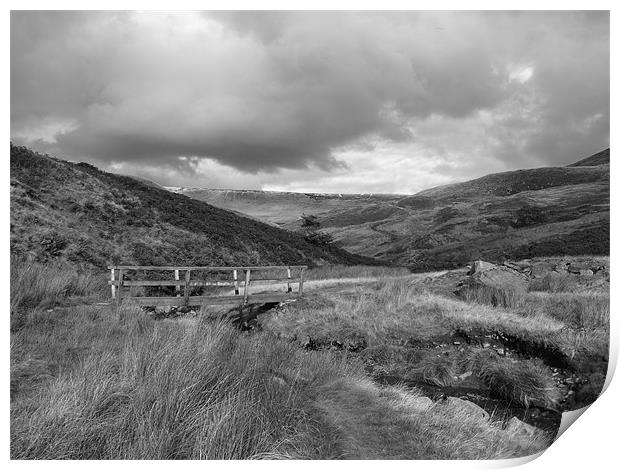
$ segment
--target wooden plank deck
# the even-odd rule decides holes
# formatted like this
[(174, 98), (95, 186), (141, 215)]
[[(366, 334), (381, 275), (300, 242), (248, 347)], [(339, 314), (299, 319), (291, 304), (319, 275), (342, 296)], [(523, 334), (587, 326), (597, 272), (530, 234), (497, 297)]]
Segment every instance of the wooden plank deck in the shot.
[[(187, 304), (181, 297), (132, 297), (131, 301), (136, 303), (141, 306), (180, 306), (225, 305), (240, 305), (244, 303), (244, 295), (237, 295), (235, 296), (189, 296)], [(299, 297), (295, 293), (263, 293), (249, 295), (244, 304), (259, 303), (281, 302)]]

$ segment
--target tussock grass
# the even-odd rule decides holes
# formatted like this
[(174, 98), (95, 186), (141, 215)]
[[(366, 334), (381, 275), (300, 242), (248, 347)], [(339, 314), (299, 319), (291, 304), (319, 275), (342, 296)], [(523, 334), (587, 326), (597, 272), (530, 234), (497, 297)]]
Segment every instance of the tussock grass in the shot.
[(494, 351), (484, 350), (475, 350), (468, 356), (468, 364), (474, 374), (483, 380), (495, 395), (510, 401), (518, 402), (525, 407), (533, 405), (551, 409), (556, 408), (560, 398), (560, 394), (549, 372), (539, 360), (532, 360), (525, 362), (515, 362), (511, 360), (497, 355)]
[(284, 336), (302, 338), (309, 336), (321, 342), (336, 339), (344, 342), (357, 340), (361, 337), (365, 338), (370, 346), (379, 346), (389, 337), (405, 338), (410, 337), (428, 337), (444, 333), (445, 328), (434, 319), (435, 312), (422, 310), (411, 304), (415, 297), (406, 282), (389, 281), (374, 288), (359, 288), (352, 296), (344, 296), (321, 294), (298, 303), (290, 307), (291, 314), (274, 315), (263, 320), (265, 328), (278, 332)]
[(60, 303), (70, 297), (101, 297), (106, 291), (107, 286), (105, 277), (96, 275), (90, 272), (78, 272), (74, 265), (59, 261), (42, 264), (14, 256), (11, 256), (10, 300), (11, 316), (11, 328), (20, 328), (28, 319), (28, 311), (51, 307)]
[(434, 309), (440, 312), (441, 318), (454, 329), (458, 329), (473, 333), (500, 332), (520, 339), (549, 344), (555, 344), (554, 337), (565, 325), (561, 322), (545, 315), (539, 315), (525, 316), (516, 311), (488, 306), (468, 303), (446, 298), (432, 294), (420, 295), (419, 302), (427, 309)]
[(306, 352), (265, 332), (247, 336), (221, 322), (205, 319), (188, 321), (154, 321), (139, 311), (127, 309), (119, 321), (110, 307), (81, 306), (49, 318), (47, 325), (30, 324), (14, 334), (11, 346), (12, 383), (16, 384), (11, 403), (11, 457), (15, 459), (95, 459), (286, 458), (309, 459), (340, 458), (502, 458), (542, 451), (550, 442), (538, 436), (525, 443), (502, 430), (499, 423), (480, 421), (467, 415), (455, 417), (439, 407), (428, 409), (428, 400), (422, 400), (418, 392), (400, 387), (379, 387), (367, 378), (355, 361), (327, 351)]
[(559, 294), (547, 295), (538, 299), (542, 300), (541, 307), (548, 316), (560, 320), (577, 328), (587, 329), (608, 328), (610, 320), (610, 304), (609, 295), (598, 293), (582, 293), (576, 294), (565, 293)]
[(543, 292), (550, 292), (554, 293), (561, 292), (570, 292), (576, 289), (579, 285), (578, 281), (575, 278), (575, 276), (568, 273), (562, 273), (550, 272), (539, 278), (532, 279), (529, 286), (529, 290), (534, 292), (538, 291)]
[(321, 458), (329, 454), (330, 444), (322, 441), (323, 425), (311, 406), (318, 386), (337, 377), (347, 376), (351, 367), (340, 359), (318, 354), (307, 356), (284, 342), (244, 337), (225, 323), (187, 323), (155, 322), (136, 311), (126, 315), (121, 331), (116, 331), (111, 319), (100, 320), (98, 330), (116, 345), (108, 350), (94, 350), (72, 364), (72, 368), (49, 380), (36, 397), (12, 405), (12, 458), (63, 459), (102, 459), (253, 458), (266, 455), (287, 458)]
[(318, 296), (318, 300), (305, 301), (290, 307), (292, 314), (274, 316), (265, 322), (266, 327), (287, 335), (335, 338), (342, 340), (364, 336), (372, 347), (386, 341), (414, 339), (425, 340), (439, 336), (452, 334), (457, 329), (469, 332), (502, 332), (515, 337), (557, 346), (559, 341), (557, 334), (565, 327), (564, 323), (541, 313), (525, 316), (516, 311), (453, 299), (430, 293), (414, 285), (409, 280), (391, 280), (378, 283), (375, 288), (360, 288), (353, 296)]
[(415, 370), (421, 377), (423, 381), (429, 384), (439, 386), (444, 386), (453, 385), (457, 374), (454, 362), (446, 357), (426, 356), (419, 364)]
[(509, 286), (502, 287), (486, 286), (473, 286), (463, 290), (460, 294), (464, 301), (508, 308), (518, 308), (524, 305), (525, 293), (517, 289), (512, 288)]
[(607, 357), (609, 352), (610, 301), (608, 292), (588, 292), (582, 291), (577, 293), (559, 292), (554, 293), (540, 292), (529, 293), (526, 314), (532, 317), (541, 318), (541, 317), (550, 318), (557, 322), (561, 322), (565, 326), (553, 336), (571, 358), (580, 353), (602, 357)]

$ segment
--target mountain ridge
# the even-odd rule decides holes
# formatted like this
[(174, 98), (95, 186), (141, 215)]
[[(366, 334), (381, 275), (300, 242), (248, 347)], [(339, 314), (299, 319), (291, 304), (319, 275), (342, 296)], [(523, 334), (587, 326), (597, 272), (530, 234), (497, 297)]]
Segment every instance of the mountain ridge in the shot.
[(250, 198), (244, 190), (189, 190), (185, 194), (218, 206), (248, 214), (290, 230), (299, 230), (301, 213), (315, 215), (323, 230), (330, 234), (340, 246), (349, 251), (417, 269), (437, 269), (462, 266), (474, 258), (483, 257), (497, 261), (508, 258), (554, 255), (609, 254), (609, 163), (610, 149), (606, 150), (567, 166), (515, 170), (487, 175), (471, 180), (427, 189), (412, 195), (327, 195), (307, 193), (262, 192), (253, 190)]

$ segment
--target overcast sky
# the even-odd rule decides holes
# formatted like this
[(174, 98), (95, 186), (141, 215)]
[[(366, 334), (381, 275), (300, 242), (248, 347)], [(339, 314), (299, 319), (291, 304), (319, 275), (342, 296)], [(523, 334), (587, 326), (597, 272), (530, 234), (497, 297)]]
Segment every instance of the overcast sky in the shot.
[(433, 186), (518, 168), (568, 164), (609, 146), (609, 15), (604, 12), (279, 12), (142, 13), (92, 12), (11, 12), (11, 140), (65, 159), (90, 162), (109, 171), (142, 176), (166, 185), (243, 189), (266, 189), (291, 191), (412, 193)]

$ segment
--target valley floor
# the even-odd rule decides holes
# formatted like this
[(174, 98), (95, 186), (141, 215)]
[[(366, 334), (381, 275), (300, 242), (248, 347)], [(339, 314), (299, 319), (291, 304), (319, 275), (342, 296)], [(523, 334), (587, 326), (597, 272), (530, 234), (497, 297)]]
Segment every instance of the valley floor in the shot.
[(583, 407), (596, 399), (605, 380), (609, 334), (609, 284), (578, 280), (559, 288), (531, 292), (504, 307), (457, 299), (451, 292), (462, 271), (416, 274), (382, 268), (345, 269), (310, 273), (305, 299), (282, 305), (248, 322), (245, 332), (214, 317), (216, 312), (207, 309), (197, 316), (156, 319), (128, 304), (119, 310), (89, 298), (87, 305), (53, 306), (38, 299), (23, 310), (11, 323), (11, 457), (17, 459), (221, 459), (276, 458), (317, 459), (492, 459), (518, 457), (540, 452), (550, 445), (557, 431), (561, 411)]

